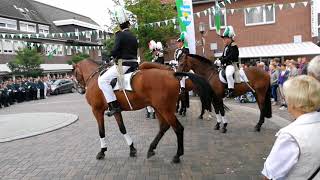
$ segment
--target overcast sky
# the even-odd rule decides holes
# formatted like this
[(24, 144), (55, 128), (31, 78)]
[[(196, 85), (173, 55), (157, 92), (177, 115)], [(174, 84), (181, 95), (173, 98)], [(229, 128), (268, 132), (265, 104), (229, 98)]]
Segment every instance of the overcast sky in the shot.
[(108, 24), (109, 24), (109, 19), (107, 11), (108, 8), (113, 7), (113, 4), (111, 0), (35, 0), (46, 4), (52, 5), (66, 10), (67, 10), (81, 14), (89, 17), (96, 21), (96, 22), (102, 26)]

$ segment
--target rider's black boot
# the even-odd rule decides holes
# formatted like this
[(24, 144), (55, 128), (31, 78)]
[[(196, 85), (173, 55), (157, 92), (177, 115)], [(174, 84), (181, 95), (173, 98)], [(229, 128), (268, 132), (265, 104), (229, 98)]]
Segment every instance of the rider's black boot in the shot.
[(147, 109), (146, 118), (150, 118), (150, 111), (149, 113)]
[(224, 123), (222, 129), (223, 130), (220, 132), (225, 133), (227, 132), (227, 128), (226, 128), (228, 124), (229, 123)]
[(218, 123), (216, 124), (214, 130), (219, 130), (220, 128), (220, 123), (216, 122)]
[(117, 113), (120, 113), (121, 111), (120, 105), (119, 104), (117, 100), (109, 103), (108, 102), (109, 110), (107, 113), (106, 111), (106, 115), (110, 117)]
[(234, 89), (230, 88), (229, 87), (228, 92), (227, 98), (234, 98), (235, 96)]
[(152, 115), (152, 119), (156, 119), (155, 114), (155, 112), (153, 112)]

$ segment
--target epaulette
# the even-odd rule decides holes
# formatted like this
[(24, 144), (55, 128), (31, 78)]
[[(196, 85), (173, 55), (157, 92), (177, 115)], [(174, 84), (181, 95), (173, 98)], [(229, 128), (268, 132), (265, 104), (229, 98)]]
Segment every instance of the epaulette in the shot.
[(237, 45), (234, 41), (233, 43), (232, 41), (231, 46), (236, 46)]

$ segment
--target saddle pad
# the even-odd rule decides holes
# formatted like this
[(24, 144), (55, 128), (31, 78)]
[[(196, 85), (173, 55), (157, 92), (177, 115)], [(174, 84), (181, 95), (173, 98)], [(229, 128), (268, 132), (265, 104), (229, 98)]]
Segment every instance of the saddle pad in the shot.
[[(131, 83), (131, 82), (133, 78), (136, 74), (139, 71), (134, 71), (136, 72), (132, 72), (130, 73), (124, 74), (124, 89), (128, 91), (133, 91), (133, 89)], [(115, 91), (120, 89), (119, 84), (119, 82), (116, 77), (111, 83), (111, 87), (112, 86), (114, 91)]]
[[(239, 70), (240, 78), (241, 82), (249, 82), (249, 81), (243, 69), (241, 69)], [(223, 77), (222, 72), (221, 70), (219, 73), (219, 78), (221, 82), (227, 84), (227, 82), (225, 78)]]

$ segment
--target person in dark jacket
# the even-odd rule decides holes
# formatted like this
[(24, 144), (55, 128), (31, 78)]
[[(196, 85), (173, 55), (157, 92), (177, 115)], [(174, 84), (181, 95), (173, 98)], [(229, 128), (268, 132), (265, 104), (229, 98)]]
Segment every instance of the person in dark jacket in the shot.
[(121, 109), (113, 90), (113, 89), (110, 83), (115, 78), (117, 78), (119, 73), (117, 69), (117, 65), (119, 60), (123, 60), (122, 67), (123, 72), (125, 72), (131, 68), (138, 67), (137, 57), (138, 45), (138, 41), (136, 37), (133, 33), (129, 31), (130, 22), (126, 14), (126, 10), (119, 6), (115, 8), (115, 12), (114, 14), (117, 21), (120, 27), (121, 31), (117, 32), (115, 36), (115, 44), (111, 53), (112, 56), (115, 60), (116, 64), (112, 66), (102, 75), (98, 79), (98, 84), (100, 89), (101, 89), (108, 104), (109, 110), (106, 114), (109, 116), (111, 116), (117, 113), (121, 112)]
[(221, 64), (224, 68), (225, 66), (226, 77), (228, 84), (228, 93), (227, 97), (234, 97), (234, 80), (233, 75), (235, 71), (235, 65), (234, 63), (238, 62), (239, 56), (239, 52), (237, 44), (234, 41), (235, 33), (232, 26), (227, 26), (222, 36), (225, 47), (221, 58)]

